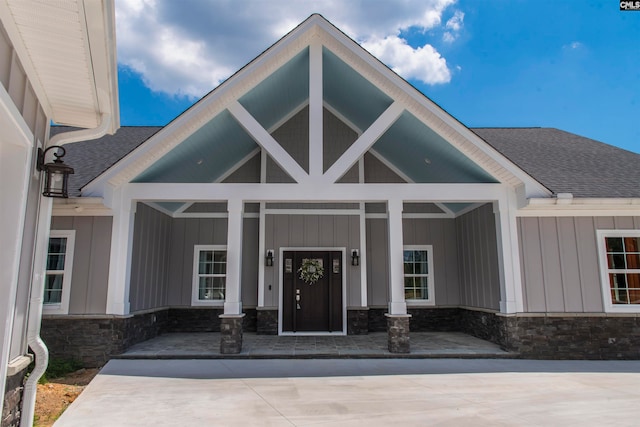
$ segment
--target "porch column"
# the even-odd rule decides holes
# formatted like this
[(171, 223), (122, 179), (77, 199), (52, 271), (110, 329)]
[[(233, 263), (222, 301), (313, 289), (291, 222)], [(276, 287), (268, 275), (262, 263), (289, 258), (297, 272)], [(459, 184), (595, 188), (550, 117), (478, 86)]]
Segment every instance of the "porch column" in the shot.
[(224, 354), (235, 354), (240, 353), (242, 346), (242, 321), (244, 316), (242, 312), (241, 291), (242, 245), (243, 213), (243, 200), (228, 200), (228, 224), (227, 247), (227, 263), (225, 293), (224, 314), (220, 315), (220, 329), (221, 333), (220, 352)]
[(131, 253), (133, 238), (135, 211), (135, 202), (127, 198), (123, 197), (121, 189), (115, 191), (109, 204), (114, 212), (112, 226), (112, 239), (111, 243), (106, 314), (126, 315), (130, 313), (129, 291), (130, 287)]
[(515, 213), (517, 209), (517, 198), (514, 190), (506, 189), (506, 196), (493, 203), (496, 225), (496, 238), (498, 251), (500, 286), (500, 313), (515, 313), (524, 311), (523, 306), (523, 296), (521, 276), (520, 253)]
[(403, 242), (403, 227), (402, 220), (403, 200), (388, 200), (388, 226), (390, 285), (390, 297), (387, 316), (388, 346), (389, 351), (393, 353), (410, 353), (409, 320), (411, 316), (407, 314), (407, 309), (404, 294), (404, 283), (403, 260), (404, 255)]

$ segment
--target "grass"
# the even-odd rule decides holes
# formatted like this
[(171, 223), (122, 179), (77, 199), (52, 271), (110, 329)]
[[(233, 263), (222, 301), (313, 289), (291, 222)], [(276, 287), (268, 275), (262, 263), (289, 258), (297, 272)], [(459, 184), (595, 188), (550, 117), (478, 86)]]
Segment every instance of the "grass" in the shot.
[(65, 359), (61, 359), (51, 358), (49, 362), (47, 369), (38, 382), (41, 384), (46, 384), (51, 379), (59, 378), (68, 374), (76, 371), (82, 368), (82, 363), (76, 360)]

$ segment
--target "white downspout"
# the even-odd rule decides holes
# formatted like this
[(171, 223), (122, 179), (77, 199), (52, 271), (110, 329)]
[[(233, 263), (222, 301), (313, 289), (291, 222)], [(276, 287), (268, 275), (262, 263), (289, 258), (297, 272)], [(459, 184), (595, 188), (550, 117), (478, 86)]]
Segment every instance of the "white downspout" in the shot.
[[(31, 427), (33, 422), (38, 381), (47, 369), (48, 363), (48, 350), (40, 335), (43, 304), (44, 283), (48, 242), (50, 230), (52, 207), (53, 203), (52, 199), (41, 195), (38, 216), (36, 235), (34, 264), (32, 274), (32, 286), (29, 304), (27, 330), (27, 343), (35, 355), (35, 366), (28, 379), (25, 383), (20, 427)], [(112, 117), (108, 114), (102, 114), (100, 124), (96, 128), (73, 131), (55, 135), (49, 139), (48, 146), (59, 145), (75, 142), (96, 139), (105, 135), (110, 128)]]

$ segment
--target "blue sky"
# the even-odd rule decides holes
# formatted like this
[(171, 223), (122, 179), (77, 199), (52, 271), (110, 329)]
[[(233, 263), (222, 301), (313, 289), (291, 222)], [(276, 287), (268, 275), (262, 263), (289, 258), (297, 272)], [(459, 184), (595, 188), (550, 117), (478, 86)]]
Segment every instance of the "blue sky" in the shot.
[(246, 13), (239, 11), (238, 2), (193, 0), (182, 2), (134, 0), (117, 1), (120, 103), (122, 125), (164, 125), (314, 12), (320, 13), (368, 49), (457, 119), (469, 127), (555, 127), (640, 153), (640, 12), (622, 12), (618, 0), (590, 1), (459, 0), (381, 1), (244, 1)]

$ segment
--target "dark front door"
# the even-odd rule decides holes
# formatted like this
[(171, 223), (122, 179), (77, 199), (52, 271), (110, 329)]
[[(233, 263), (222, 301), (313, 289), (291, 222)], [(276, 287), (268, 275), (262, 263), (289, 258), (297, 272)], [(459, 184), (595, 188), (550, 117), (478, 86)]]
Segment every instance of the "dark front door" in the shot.
[[(338, 251), (285, 251), (283, 258), (283, 332), (330, 332), (343, 331), (342, 303), (342, 253)], [(299, 270), (305, 261), (310, 259), (319, 261), (324, 269), (322, 277), (312, 283), (305, 282), (300, 276)]]

